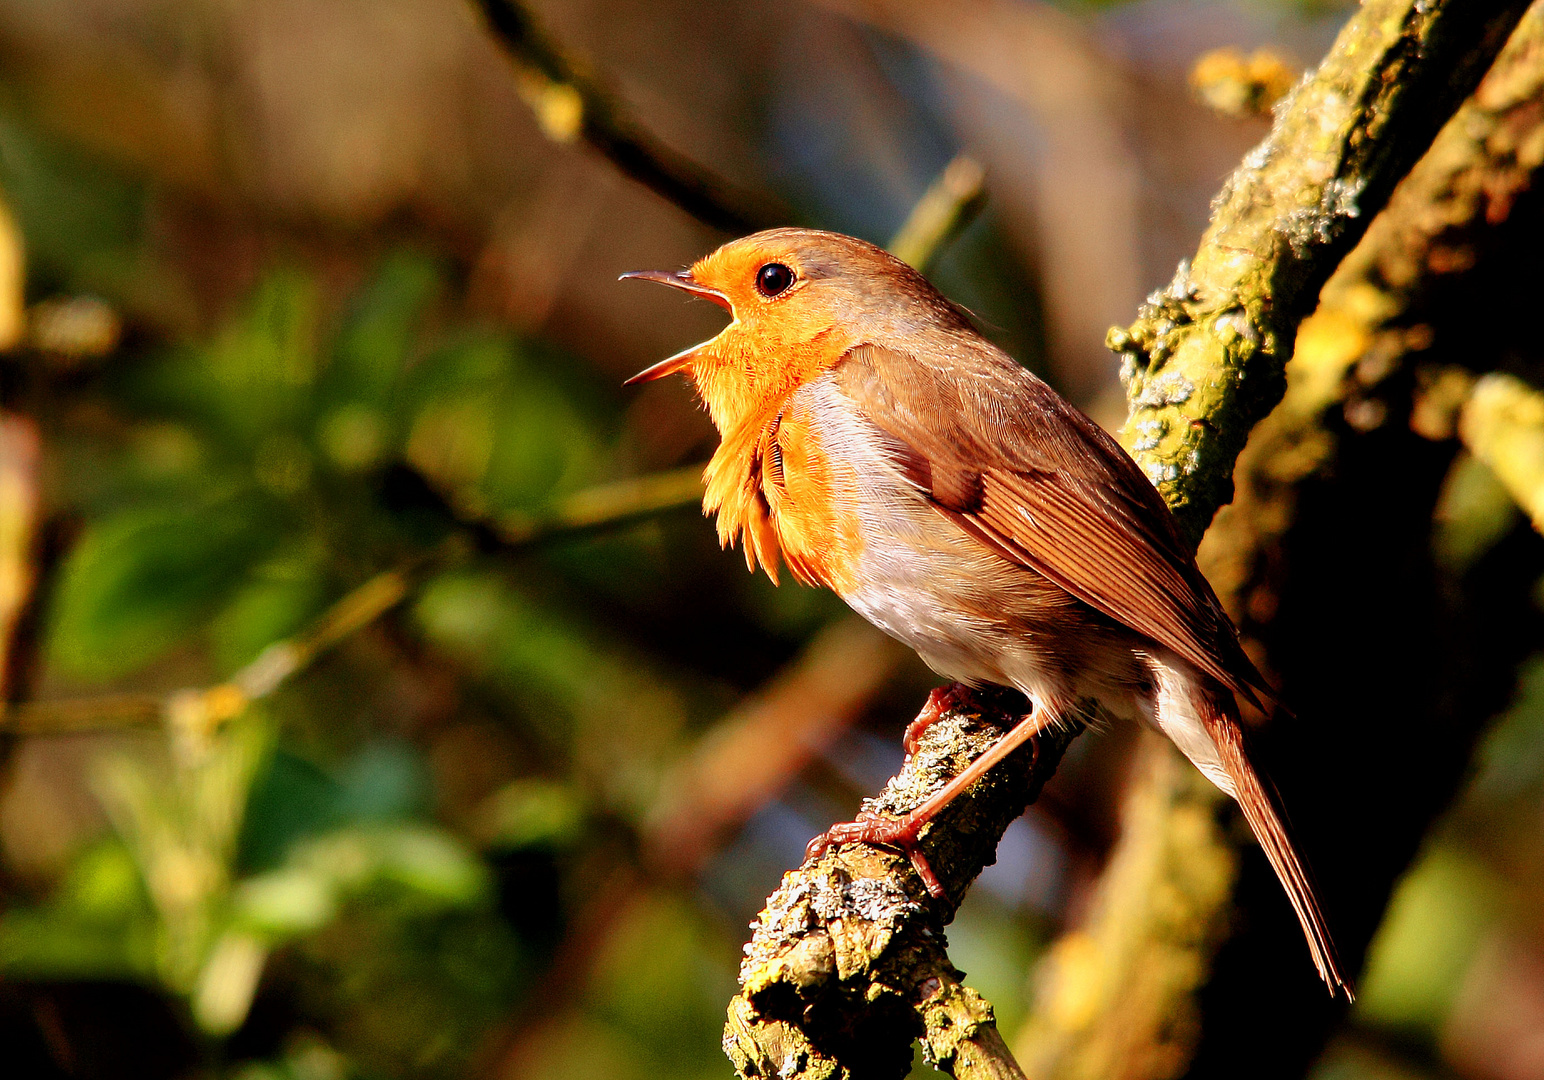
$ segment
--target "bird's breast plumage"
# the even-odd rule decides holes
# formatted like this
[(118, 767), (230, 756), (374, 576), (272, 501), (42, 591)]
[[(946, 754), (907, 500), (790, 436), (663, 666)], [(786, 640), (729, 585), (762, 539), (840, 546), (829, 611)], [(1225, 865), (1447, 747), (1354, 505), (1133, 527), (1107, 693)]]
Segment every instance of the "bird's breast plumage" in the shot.
[[(859, 614), (917, 651), (937, 671), (959, 681), (1014, 685), (1031, 692), (1065, 683), (1071, 669), (1086, 665), (1087, 635), (1078, 632), (1083, 616), (1091, 614), (1064, 591), (1039, 575), (1007, 561), (942, 515), (908, 480), (879, 431), (833, 376), (812, 381), (790, 396), (762, 455), (762, 481), (772, 526), (786, 560), (803, 581), (831, 586)], [(1062, 629), (1056, 634), (1046, 632), (1053, 623)]]

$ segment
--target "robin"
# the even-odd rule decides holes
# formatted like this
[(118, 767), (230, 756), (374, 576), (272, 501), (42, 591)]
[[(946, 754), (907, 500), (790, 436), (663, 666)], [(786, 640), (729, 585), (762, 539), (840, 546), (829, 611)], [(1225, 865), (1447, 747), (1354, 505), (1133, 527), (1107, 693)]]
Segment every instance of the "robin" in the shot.
[(909, 266), (874, 245), (835, 233), (777, 228), (728, 243), (681, 273), (646, 271), (622, 275), (659, 282), (723, 306), (733, 320), (719, 335), (640, 372), (629, 383), (689, 373), (722, 439), (707, 468), (705, 505), (725, 546), (741, 543), (750, 569), (761, 566), (776, 583), (781, 560), (801, 582), (832, 588), (859, 614), (907, 645), (954, 685), (936, 692), (905, 738), (910, 752), (923, 728), (973, 687), (994, 684), (1016, 689), (1030, 701), (1030, 713), (972, 765), (903, 819), (866, 816), (835, 827), (810, 847), (861, 840), (905, 849), (932, 894), (943, 890), (917, 847), (920, 830), (942, 807), (1014, 749), (1092, 704), (1098, 714), (1147, 722), (1165, 734), (1214, 784), (1237, 801), (1292, 903), (1321, 978), (1350, 996), (1319, 900), (1273, 796), (1248, 756), (1235, 694), (1255, 704), (1272, 690), (1240, 646), (1236, 630), (1194, 561), (1160, 495), (1110, 435), (975, 330), (966, 315)]

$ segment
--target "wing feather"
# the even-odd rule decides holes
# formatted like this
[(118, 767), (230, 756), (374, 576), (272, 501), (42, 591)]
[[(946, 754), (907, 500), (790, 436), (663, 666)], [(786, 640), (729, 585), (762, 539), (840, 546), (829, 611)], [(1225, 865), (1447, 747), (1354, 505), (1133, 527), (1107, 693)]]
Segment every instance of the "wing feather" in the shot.
[(1082, 601), (1179, 655), (1194, 667), (1258, 704), (1254, 690), (1272, 691), (1239, 646), (1236, 632), (1179, 536), (1162, 497), (1109, 435), (1029, 372), (991, 346), (959, 340), (938, 363), (874, 344), (850, 351), (834, 372), (839, 385), (878, 429), (898, 470), (952, 522), (1005, 558), (1040, 573)]

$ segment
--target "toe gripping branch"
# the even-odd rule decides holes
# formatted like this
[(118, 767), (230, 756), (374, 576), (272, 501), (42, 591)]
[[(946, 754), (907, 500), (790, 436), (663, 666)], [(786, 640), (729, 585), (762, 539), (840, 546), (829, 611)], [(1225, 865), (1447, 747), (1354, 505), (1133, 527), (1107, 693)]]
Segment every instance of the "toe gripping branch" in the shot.
[(1035, 799), (1078, 729), (1059, 727), (1020, 747), (926, 822), (908, 822), (907, 818), (1014, 727), (1026, 713), (1026, 702), (1014, 693), (985, 690), (939, 702), (944, 711), (919, 730), (917, 748), (857, 821), (814, 843), (805, 865), (787, 874), (754, 925), (741, 970), (741, 992), (731, 1003), (724, 1045), (741, 1077), (793, 1076), (904, 1076), (909, 1067), (911, 1040), (921, 1037), (927, 1059), (948, 1070), (956, 1057), (1002, 1048), (988, 1004), (961, 982), (946, 953), (943, 930), (975, 876), (995, 858), (996, 845), (1009, 824)]

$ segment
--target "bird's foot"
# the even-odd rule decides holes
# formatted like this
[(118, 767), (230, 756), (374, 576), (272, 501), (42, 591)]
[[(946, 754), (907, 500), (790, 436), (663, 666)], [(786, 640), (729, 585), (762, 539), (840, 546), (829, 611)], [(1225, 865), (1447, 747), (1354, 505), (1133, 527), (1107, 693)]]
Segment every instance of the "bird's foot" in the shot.
[(853, 822), (839, 823), (810, 842), (806, 851), (806, 860), (817, 858), (830, 847), (845, 843), (867, 843), (897, 849), (907, 856), (932, 898), (945, 899), (945, 891), (920, 848), (919, 834), (929, 819), (914, 812), (901, 818), (887, 817), (865, 810)]
[(915, 719), (908, 725), (903, 736), (903, 747), (908, 756), (915, 755), (925, 731), (951, 710), (970, 701), (972, 692), (969, 686), (957, 682), (943, 687), (936, 687), (930, 692), (926, 703)]

